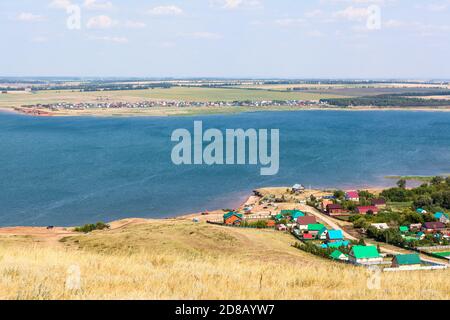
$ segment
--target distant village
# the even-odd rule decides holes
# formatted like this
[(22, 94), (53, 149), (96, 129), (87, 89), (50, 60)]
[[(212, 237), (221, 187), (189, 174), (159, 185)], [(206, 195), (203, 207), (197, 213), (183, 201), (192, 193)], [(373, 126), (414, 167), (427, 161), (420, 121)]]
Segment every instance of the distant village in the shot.
[[(383, 211), (388, 210), (389, 205), (384, 198), (372, 198), (368, 205), (366, 199), (362, 200), (359, 191), (348, 191), (343, 194), (325, 194), (319, 197), (311, 195), (305, 199), (296, 201), (299, 209), (278, 209), (287, 201), (284, 195), (280, 198), (263, 196), (258, 193), (260, 203), (225, 213), (222, 221), (209, 221), (209, 223), (232, 227), (268, 229), (289, 233), (299, 241), (294, 246), (299, 249), (324, 258), (344, 263), (368, 267), (378, 266), (384, 271), (427, 270), (447, 269), (450, 259), (450, 219), (448, 214), (443, 212), (430, 213), (420, 207), (416, 211), (416, 215), (427, 215), (427, 220), (434, 220), (421, 223), (412, 223), (408, 225), (392, 225), (391, 221), (383, 221)], [(351, 222), (358, 217), (374, 218), (374, 223), (366, 224), (362, 229)], [(305, 190), (304, 186), (298, 184), (287, 190), (288, 194), (301, 195)], [(380, 234), (393, 237), (385, 240)], [(269, 213), (260, 211), (270, 208)], [(352, 210), (346, 209), (351, 206)]]
[(93, 103), (73, 103), (63, 102), (47, 104), (24, 105), (18, 109), (22, 110), (45, 109), (50, 111), (69, 110), (107, 109), (142, 109), (158, 107), (176, 107), (180, 108), (187, 107), (253, 107), (276, 106), (286, 106), (297, 107), (320, 104), (316, 101), (290, 100), (247, 101), (226, 101), (204, 102), (182, 101), (160, 100), (162, 101), (121, 102), (105, 101), (101, 101)]

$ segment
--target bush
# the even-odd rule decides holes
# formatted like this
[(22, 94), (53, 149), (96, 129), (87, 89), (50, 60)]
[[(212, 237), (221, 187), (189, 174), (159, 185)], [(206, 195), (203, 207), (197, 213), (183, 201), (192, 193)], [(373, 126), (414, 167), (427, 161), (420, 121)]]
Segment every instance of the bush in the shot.
[(95, 224), (87, 224), (81, 227), (77, 227), (73, 230), (76, 232), (80, 232), (87, 233), (97, 230), (101, 230), (108, 229), (111, 227), (109, 225), (102, 222), (99, 222)]

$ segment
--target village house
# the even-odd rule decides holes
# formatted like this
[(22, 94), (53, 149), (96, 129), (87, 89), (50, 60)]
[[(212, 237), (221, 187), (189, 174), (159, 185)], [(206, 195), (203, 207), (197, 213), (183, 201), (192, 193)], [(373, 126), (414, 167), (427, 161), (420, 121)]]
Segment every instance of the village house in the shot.
[(358, 191), (348, 191), (345, 196), (346, 200), (350, 201), (359, 202), (360, 200)]
[(416, 232), (421, 230), (422, 226), (422, 224), (420, 223), (416, 223), (414, 224), (410, 224), (409, 226), (409, 230), (412, 232)]
[(436, 212), (434, 215), (435, 219), (436, 219), (441, 222), (445, 224), (446, 224), (450, 223), (450, 220), (448, 215), (442, 212)]
[(356, 212), (359, 214), (365, 215), (371, 212), (373, 214), (378, 214), (379, 210), (376, 206), (359, 206), (361, 207), (357, 207)]
[(279, 231), (287, 231), (287, 229), (288, 229), (286, 225), (282, 224), (280, 224), (276, 226), (276, 230)]
[(303, 230), (308, 230), (308, 225), (317, 223), (317, 221), (316, 217), (312, 216), (306, 216), (302, 217), (299, 217), (297, 220), (297, 225), (298, 229)]
[(409, 228), (406, 226), (401, 226), (400, 225), (399, 230), (401, 233), (405, 233), (409, 232)]
[[(374, 223), (372, 224), (370, 225), (378, 230), (386, 230), (390, 228), (387, 223)], [(421, 228), (421, 225), (420, 226)]]
[(333, 248), (348, 247), (350, 245), (349, 241), (345, 240), (340, 241), (334, 242), (324, 243), (320, 246), (325, 249), (329, 248)]
[(416, 209), (416, 212), (420, 214), (426, 214), (427, 212), (427, 211), (421, 208), (417, 208), (419, 209)]
[(315, 238), (315, 236), (313, 234), (309, 233), (304, 233), (302, 236), (303, 240), (314, 240)]
[(304, 192), (305, 188), (303, 185), (299, 184), (295, 184), (292, 188), (292, 192), (298, 194)]
[(426, 233), (431, 233), (445, 230), (446, 226), (441, 222), (427, 222), (423, 224), (422, 231)]
[(321, 206), (320, 208), (322, 212), (326, 213), (327, 211), (327, 207), (328, 205), (332, 205), (333, 203), (333, 201), (328, 199), (323, 199), (321, 202)]
[(371, 202), (372, 205), (375, 206), (380, 209), (385, 209), (386, 207), (386, 202), (385, 200), (380, 198), (381, 199), (373, 199)]
[(324, 225), (322, 224), (317, 223), (315, 224), (309, 224), (307, 229), (309, 234), (311, 234), (317, 239), (321, 239), (321, 237), (324, 241), (326, 238), (326, 229)]
[(336, 250), (330, 255), (331, 259), (335, 260), (344, 261), (348, 261), (349, 259), (348, 255), (346, 255), (340, 251), (338, 250)]
[(355, 264), (378, 264), (384, 261), (383, 260), (383, 259), (375, 246), (353, 246), (350, 252), (349, 257), (349, 261)]
[(235, 212), (229, 212), (223, 216), (224, 222), (227, 225), (240, 225), (243, 219), (243, 215)]
[(345, 213), (345, 211), (340, 204), (331, 204), (327, 205), (327, 214), (331, 216), (338, 215)]
[(401, 255), (397, 255), (393, 258), (392, 263), (392, 267), (395, 268), (402, 268), (419, 267), (422, 265), (421, 260), (419, 254), (403, 254)]
[(276, 223), (274, 220), (268, 220), (266, 226), (269, 227), (275, 227)]
[(331, 243), (340, 241), (344, 240), (344, 236), (343, 235), (342, 230), (329, 230), (327, 234), (327, 242)]

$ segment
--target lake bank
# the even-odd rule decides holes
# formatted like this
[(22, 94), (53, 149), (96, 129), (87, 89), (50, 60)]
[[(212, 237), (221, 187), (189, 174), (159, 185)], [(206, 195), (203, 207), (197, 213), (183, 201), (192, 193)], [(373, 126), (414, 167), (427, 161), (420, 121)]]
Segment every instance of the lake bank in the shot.
[(185, 116), (218, 115), (234, 114), (252, 112), (269, 112), (290, 111), (294, 112), (305, 111), (345, 111), (349, 112), (354, 111), (396, 111), (419, 112), (450, 112), (450, 107), (433, 108), (421, 107), (401, 108), (403, 107), (335, 107), (305, 107), (277, 106), (260, 107), (258, 108), (252, 107), (188, 107), (184, 108), (176, 107), (159, 107), (143, 109), (128, 109), (124, 108), (118, 109), (97, 109), (75, 110), (65, 110), (51, 111), (47, 109), (36, 109), (35, 113), (23, 108), (11, 108), (1, 107), (0, 111), (10, 112), (32, 116), (70, 117), (162, 117)]

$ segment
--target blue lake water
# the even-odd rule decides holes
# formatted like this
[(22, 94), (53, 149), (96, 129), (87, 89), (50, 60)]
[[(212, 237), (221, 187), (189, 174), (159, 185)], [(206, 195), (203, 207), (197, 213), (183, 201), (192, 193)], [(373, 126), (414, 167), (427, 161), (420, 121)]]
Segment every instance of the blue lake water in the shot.
[[(394, 182), (383, 178), (387, 175), (430, 175), (450, 172), (450, 113), (430, 112), (359, 112), (306, 111), (302, 112), (276, 112), (192, 117), (146, 118), (37, 118), (5, 113), (0, 114), (0, 225), (72, 225), (130, 217), (165, 217), (204, 210), (233, 207), (242, 202), (253, 189), (264, 186), (284, 186), (302, 182), (305, 186), (350, 188), (357, 187), (390, 185)], [(238, 128), (280, 128), (280, 170), (277, 176), (260, 176), (260, 166), (175, 166), (171, 160), (172, 143), (169, 138), (176, 127), (192, 129), (194, 120), (202, 120), (205, 128), (233, 129)]]

